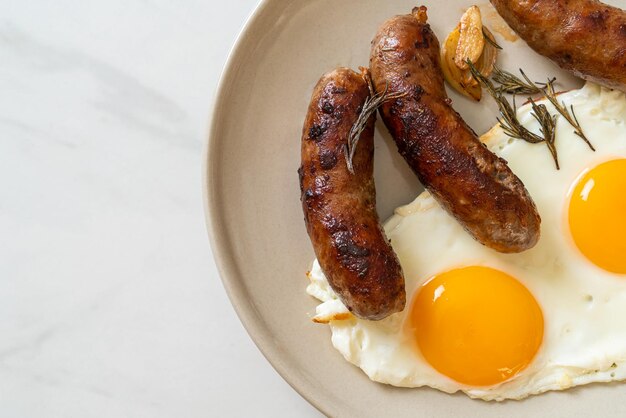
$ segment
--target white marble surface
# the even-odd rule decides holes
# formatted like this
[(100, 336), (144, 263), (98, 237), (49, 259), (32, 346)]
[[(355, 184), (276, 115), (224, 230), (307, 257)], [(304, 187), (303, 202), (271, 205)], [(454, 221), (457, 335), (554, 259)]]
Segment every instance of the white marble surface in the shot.
[(201, 195), (201, 152), (215, 87), (229, 48), (257, 0), (184, 0), (32, 1), (2, 0), (0, 4), (0, 327), (0, 417), (77, 417), (316, 417), (321, 415), (285, 383), (259, 353), (235, 315), (217, 275), (205, 231)]

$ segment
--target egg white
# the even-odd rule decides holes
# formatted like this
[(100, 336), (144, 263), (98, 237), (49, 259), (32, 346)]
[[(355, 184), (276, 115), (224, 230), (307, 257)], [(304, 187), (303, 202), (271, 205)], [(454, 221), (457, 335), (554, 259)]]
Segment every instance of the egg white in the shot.
[[(556, 142), (561, 168), (558, 172), (545, 144), (532, 144), (509, 138), (498, 125), (481, 138), (491, 150), (508, 161), (511, 168), (524, 183), (534, 200), (542, 218), (541, 237), (534, 249), (518, 254), (501, 254), (479, 244), (425, 192), (408, 205), (398, 208), (385, 225), (385, 230), (400, 261), (406, 278), (407, 305), (423, 283), (436, 274), (463, 266), (482, 265), (499, 269), (516, 278), (528, 288), (542, 308), (545, 323), (543, 344), (530, 365), (511, 380), (491, 387), (472, 387), (461, 384), (437, 372), (423, 358), (402, 329), (407, 309), (384, 320), (376, 322), (357, 319), (350, 314), (329, 286), (317, 262), (313, 263), (306, 292), (323, 302), (316, 309), (315, 322), (329, 322), (332, 333), (332, 344), (348, 361), (359, 367), (374, 381), (404, 387), (428, 386), (451, 393), (461, 390), (471, 397), (487, 400), (519, 399), (550, 390), (560, 390), (582, 384), (626, 379), (626, 275), (611, 274), (595, 266), (581, 255), (571, 240), (567, 223), (567, 209), (570, 189), (583, 171), (607, 160), (626, 157), (626, 95), (588, 83), (582, 89), (564, 93), (558, 97), (568, 106), (573, 105), (578, 119), (597, 152), (592, 152), (561, 116), (557, 119)], [(532, 118), (530, 105), (524, 105), (518, 111), (519, 120), (531, 130), (538, 131), (538, 123)], [(549, 102), (544, 102), (551, 113), (558, 114)]]

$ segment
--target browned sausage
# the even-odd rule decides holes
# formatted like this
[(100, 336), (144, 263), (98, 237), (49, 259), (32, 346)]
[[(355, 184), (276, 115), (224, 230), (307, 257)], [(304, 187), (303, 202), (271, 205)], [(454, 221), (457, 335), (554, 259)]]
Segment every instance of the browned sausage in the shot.
[(366, 73), (360, 74), (346, 68), (340, 68), (323, 76), (315, 87), (304, 124), (301, 143), (301, 166), (299, 172), (302, 204), (307, 230), (319, 262), (332, 288), (349, 310), (359, 317), (372, 320), (379, 320), (404, 308), (405, 304), (404, 280), (399, 262), (380, 225), (375, 205), (375, 188), (373, 176), (373, 144), (375, 113), (370, 117), (360, 137), (353, 159), (354, 175), (348, 171), (344, 148), (347, 143), (350, 131), (370, 93)]
[(389, 93), (405, 95), (401, 98), (386, 102), (380, 109), (383, 120), (393, 136), (400, 152), (423, 184), (445, 209), (456, 218), (476, 240), (498, 251), (507, 253), (520, 252), (533, 247), (538, 240), (540, 232), (540, 219), (533, 201), (522, 183), (511, 171), (504, 160), (491, 153), (478, 139), (476, 135), (450, 106), (445, 90), (439, 59), (439, 42), (427, 23), (426, 7), (414, 8), (413, 14), (395, 17), (384, 23), (373, 40), (370, 62), (370, 68), (375, 89), (380, 92), (388, 88)]
[(595, 0), (490, 0), (499, 13), (516, 32), (537, 52), (551, 59), (561, 67), (572, 72), (578, 76), (626, 92), (626, 11), (607, 5)]

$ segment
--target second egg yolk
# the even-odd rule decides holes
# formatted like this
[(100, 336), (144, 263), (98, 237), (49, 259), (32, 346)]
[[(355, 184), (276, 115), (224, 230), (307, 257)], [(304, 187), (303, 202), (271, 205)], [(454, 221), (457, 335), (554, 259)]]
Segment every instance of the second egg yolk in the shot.
[(534, 297), (519, 281), (501, 271), (481, 266), (471, 266), (450, 271), (437, 275), (423, 285), (414, 299), (410, 310), (409, 327), (423, 356), (434, 369), (460, 383), (473, 386), (489, 386), (505, 381), (524, 369), (532, 361), (540, 346), (543, 338), (543, 319), (542, 312)]
[(621, 274), (626, 274), (626, 159), (619, 159), (603, 163), (595, 167), (583, 175), (574, 186), (570, 201), (568, 222), (573, 239), (580, 251), (593, 263), (599, 267), (610, 272)]

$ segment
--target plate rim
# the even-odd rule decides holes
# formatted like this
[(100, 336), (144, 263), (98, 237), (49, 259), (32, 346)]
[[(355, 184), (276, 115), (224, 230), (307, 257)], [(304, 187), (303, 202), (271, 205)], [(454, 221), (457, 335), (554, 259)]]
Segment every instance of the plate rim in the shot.
[(233, 243), (228, 234), (228, 227), (219, 221), (225, 209), (220, 202), (221, 193), (224, 189), (218, 179), (219, 170), (222, 166), (220, 159), (220, 148), (222, 144), (218, 135), (224, 128), (224, 108), (229, 100), (227, 88), (236, 83), (236, 70), (239, 63), (245, 60), (245, 47), (254, 41), (254, 34), (265, 17), (271, 16), (274, 5), (289, 4), (290, 0), (258, 0), (239, 31), (224, 64), (210, 104), (208, 115), (208, 135), (204, 138), (201, 159), (201, 172), (202, 202), (206, 228), (213, 258), (223, 287), (236, 314), (247, 333), (258, 349), (272, 367), (287, 384), (313, 407), (326, 416), (342, 416), (346, 413), (328, 397), (328, 392), (315, 385), (291, 367), (287, 357), (281, 357), (281, 350), (273, 342), (264, 319), (259, 315), (250, 299), (241, 273), (233, 255)]
[(222, 69), (209, 113), (208, 134), (205, 138), (202, 153), (202, 179), (201, 183), (204, 218), (211, 250), (222, 285), (237, 316), (250, 338), (264, 357), (285, 382), (312, 406), (326, 416), (331, 416), (330, 408), (319, 399), (314, 396), (312, 388), (306, 381), (290, 373), (285, 364), (279, 361), (278, 350), (269, 343), (261, 334), (262, 325), (258, 317), (254, 315), (250, 303), (240, 303), (245, 294), (243, 290), (233, 285), (237, 277), (236, 267), (228, 254), (227, 247), (220, 239), (225, 233), (219, 223), (218, 214), (220, 210), (217, 200), (219, 189), (214, 175), (217, 171), (211, 162), (216, 160), (216, 134), (219, 130), (220, 118), (220, 110), (227, 99), (226, 94), (226, 88), (233, 75), (233, 70), (237, 61), (241, 58), (243, 45), (249, 40), (252, 29), (258, 22), (263, 14), (274, 0), (259, 0), (256, 6), (248, 16), (229, 52), (225, 63)]

